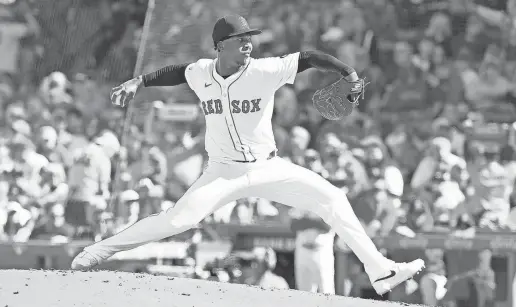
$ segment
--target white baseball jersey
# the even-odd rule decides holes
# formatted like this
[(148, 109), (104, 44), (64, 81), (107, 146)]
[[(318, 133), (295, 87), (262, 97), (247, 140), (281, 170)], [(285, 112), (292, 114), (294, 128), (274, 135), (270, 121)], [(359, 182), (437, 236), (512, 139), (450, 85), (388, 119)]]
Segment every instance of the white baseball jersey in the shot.
[(293, 84), (298, 70), (299, 53), (295, 53), (280, 57), (276, 57), (256, 59), (250, 58), (245, 65), (236, 73), (225, 79), (216, 72), (216, 59), (202, 59), (188, 66), (185, 73), (188, 84), (198, 97), (206, 119), (206, 130), (205, 147), (210, 159), (214, 161), (251, 161), (268, 157), (270, 153), (277, 150), (274, 138), (271, 121), (274, 107), (274, 96), (276, 91), (286, 83)]

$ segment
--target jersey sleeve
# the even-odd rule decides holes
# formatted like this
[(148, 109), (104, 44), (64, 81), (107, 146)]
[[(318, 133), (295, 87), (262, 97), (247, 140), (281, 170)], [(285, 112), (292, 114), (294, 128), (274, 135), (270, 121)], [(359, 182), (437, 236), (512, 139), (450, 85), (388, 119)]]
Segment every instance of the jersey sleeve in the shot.
[(214, 61), (209, 59), (200, 59), (198, 61), (188, 65), (185, 71), (185, 76), (187, 83), (191, 89), (195, 91), (195, 89), (202, 85), (205, 80), (209, 77), (210, 69), (210, 64)]
[(297, 73), (298, 69), (299, 57), (300, 53), (296, 52), (279, 57), (273, 57), (260, 59), (258, 63), (258, 69), (263, 70), (267, 79), (275, 84), (277, 89), (286, 84), (293, 84), (295, 80)]

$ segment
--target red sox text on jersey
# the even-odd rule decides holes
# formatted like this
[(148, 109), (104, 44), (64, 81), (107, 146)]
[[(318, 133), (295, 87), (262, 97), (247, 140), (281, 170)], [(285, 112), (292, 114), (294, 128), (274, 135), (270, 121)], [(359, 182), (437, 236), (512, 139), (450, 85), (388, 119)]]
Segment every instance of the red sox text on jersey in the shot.
[[(235, 114), (236, 113), (244, 113), (244, 114), (257, 112), (261, 110), (260, 103), (261, 99), (244, 100), (242, 101), (236, 100), (231, 101), (231, 112)], [(216, 114), (223, 114), (223, 107), (221, 99), (209, 99), (211, 100), (201, 102), (202, 109), (205, 115)]]

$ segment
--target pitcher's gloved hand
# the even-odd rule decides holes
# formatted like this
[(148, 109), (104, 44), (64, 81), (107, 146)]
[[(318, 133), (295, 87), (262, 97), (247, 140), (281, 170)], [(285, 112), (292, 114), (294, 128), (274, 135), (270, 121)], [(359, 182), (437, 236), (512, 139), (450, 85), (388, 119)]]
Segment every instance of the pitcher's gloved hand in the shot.
[(312, 98), (314, 106), (319, 113), (324, 117), (331, 120), (339, 120), (351, 114), (354, 107), (358, 106), (359, 99), (363, 99), (366, 85), (365, 79), (360, 78), (355, 81), (347, 81), (343, 78), (342, 78), (332, 84), (327, 86), (326, 87), (315, 92)]
[(141, 86), (143, 84), (143, 80), (141, 76), (139, 76), (123, 83), (123, 84), (113, 88), (110, 95), (112, 104), (119, 106), (124, 107), (134, 98), (138, 90)]

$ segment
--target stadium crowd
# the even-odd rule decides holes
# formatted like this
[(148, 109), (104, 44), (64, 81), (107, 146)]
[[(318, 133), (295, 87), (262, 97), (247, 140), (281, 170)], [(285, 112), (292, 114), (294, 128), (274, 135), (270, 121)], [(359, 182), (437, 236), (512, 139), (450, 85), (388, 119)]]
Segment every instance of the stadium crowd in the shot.
[[(256, 38), (255, 57), (277, 55), (303, 50), (318, 49), (332, 54), (353, 67), (370, 81), (365, 96), (354, 113), (343, 121), (325, 121), (313, 107), (310, 99), (314, 91), (336, 80), (338, 76), (311, 71), (298, 75), (295, 86), (279, 89), (276, 98), (274, 128), (280, 156), (317, 172), (347, 192), (353, 206), (371, 235), (386, 235), (394, 231), (405, 236), (420, 231), (452, 231), (465, 236), (472, 230), (509, 231), (516, 229), (516, 195), (513, 191), (516, 172), (516, 1), (410, 0), (271, 1), (252, 1), (249, 23), (266, 31)], [(145, 17), (146, 1), (87, 0), (39, 1), (2, 1), (0, 11), (0, 240), (48, 239), (59, 242), (80, 238), (99, 239), (121, 230), (141, 218), (172, 206), (200, 174), (205, 161), (202, 116), (189, 121), (166, 118), (167, 104), (142, 102), (153, 111), (151, 130), (137, 111), (128, 133), (121, 132), (125, 111), (110, 107), (108, 91), (112, 86), (131, 77), (135, 66)], [(183, 62), (214, 55), (209, 33), (214, 19), (231, 10), (232, 2), (202, 1), (193, 0), (176, 2), (174, 10), (148, 38), (148, 61), (161, 51), (167, 63)], [(247, 224), (289, 222), (294, 214), (280, 204), (254, 198), (238, 200), (214, 213), (206, 222)], [(171, 99), (165, 95), (151, 96), (148, 101)], [(156, 61), (145, 66), (157, 68), (164, 63)]]

